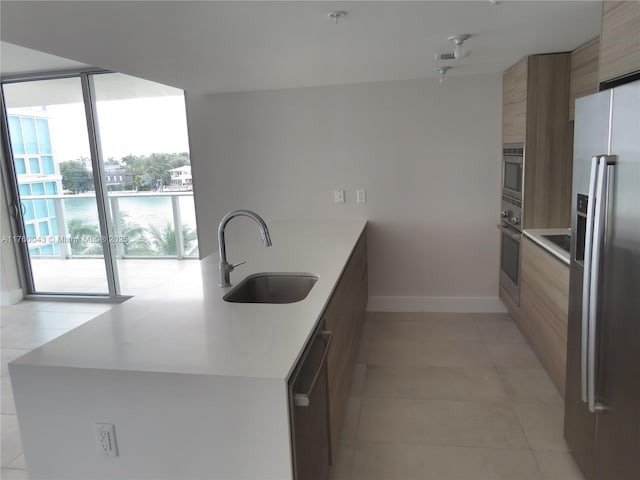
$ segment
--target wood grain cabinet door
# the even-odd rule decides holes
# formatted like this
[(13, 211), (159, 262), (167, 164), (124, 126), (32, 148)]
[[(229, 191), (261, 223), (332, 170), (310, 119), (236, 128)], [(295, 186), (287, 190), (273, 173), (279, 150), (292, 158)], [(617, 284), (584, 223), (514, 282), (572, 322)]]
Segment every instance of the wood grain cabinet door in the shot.
[(524, 143), (526, 135), (527, 93), (527, 66), (528, 60), (525, 58), (513, 66), (504, 73), (503, 80), (503, 116), (502, 139), (503, 144), (516, 143)]
[(564, 394), (565, 383), (569, 282), (569, 267), (534, 243), (526, 238), (522, 243), (522, 283), (519, 325), (529, 340), (552, 380), (560, 392)]
[(332, 332), (333, 340), (328, 359), (329, 399), (331, 442), (333, 451), (337, 450), (349, 394), (353, 369), (356, 358), (358, 345), (361, 334), (367, 295), (366, 233), (363, 233), (354, 250), (329, 303), (325, 311), (326, 328)]
[(604, 82), (640, 70), (640, 1), (634, 0), (630, 1), (604, 1), (603, 7), (602, 28), (600, 47), (599, 74), (599, 81)]
[(570, 63), (570, 99), (569, 120), (573, 121), (575, 118), (575, 99), (581, 97), (598, 92), (598, 68), (600, 41), (598, 37), (572, 52)]

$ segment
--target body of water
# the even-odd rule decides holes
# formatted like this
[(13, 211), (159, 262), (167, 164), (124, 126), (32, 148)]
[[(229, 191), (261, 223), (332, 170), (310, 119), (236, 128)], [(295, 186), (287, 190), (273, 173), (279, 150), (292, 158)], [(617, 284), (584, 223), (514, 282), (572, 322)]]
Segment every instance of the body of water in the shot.
[[(127, 222), (136, 224), (145, 227), (154, 226), (161, 229), (168, 223), (173, 225), (173, 215), (170, 197), (160, 195), (154, 196), (142, 195), (138, 197), (133, 196), (117, 197), (120, 214)], [(97, 226), (99, 222), (95, 197), (77, 197), (69, 196), (63, 200), (67, 220), (75, 218)], [(196, 221), (193, 196), (178, 196), (182, 224), (195, 229)]]

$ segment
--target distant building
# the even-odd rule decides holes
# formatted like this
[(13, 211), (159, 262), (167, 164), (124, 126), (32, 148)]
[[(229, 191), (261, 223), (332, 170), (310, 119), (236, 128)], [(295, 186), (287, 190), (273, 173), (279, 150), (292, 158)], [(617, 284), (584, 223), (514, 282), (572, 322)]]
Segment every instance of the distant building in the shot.
[(8, 115), (8, 123), (14, 164), (23, 211), (23, 218), (25, 225), (26, 236), (36, 240), (29, 244), (30, 255), (60, 255), (59, 246), (52, 237), (59, 234), (56, 211), (54, 199), (38, 199), (32, 197), (43, 196), (54, 196), (62, 193), (62, 177), (57, 163), (54, 159), (50, 135), (49, 120), (44, 112), (25, 110), (24, 115), (22, 112)]
[(191, 169), (191, 166), (187, 165), (169, 170), (171, 177), (171, 189), (188, 190), (192, 190), (193, 188)]
[(134, 180), (135, 174), (127, 171), (120, 165), (105, 165), (104, 169), (107, 188), (112, 187), (112, 189), (134, 189)]

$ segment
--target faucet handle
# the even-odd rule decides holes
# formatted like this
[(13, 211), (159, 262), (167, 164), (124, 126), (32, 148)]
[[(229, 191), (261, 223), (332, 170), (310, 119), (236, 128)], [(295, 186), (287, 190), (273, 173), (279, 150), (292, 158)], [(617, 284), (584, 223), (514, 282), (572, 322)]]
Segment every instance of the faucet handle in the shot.
[(240, 263), (234, 264), (231, 265), (231, 270), (235, 269), (237, 267), (242, 265), (246, 263), (246, 261), (241, 261)]

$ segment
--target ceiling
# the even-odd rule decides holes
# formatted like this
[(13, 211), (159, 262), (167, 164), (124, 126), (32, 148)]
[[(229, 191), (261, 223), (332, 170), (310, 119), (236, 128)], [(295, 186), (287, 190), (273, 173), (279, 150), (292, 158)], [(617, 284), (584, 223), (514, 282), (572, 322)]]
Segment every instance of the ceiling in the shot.
[[(69, 1), (0, 1), (0, 36), (2, 43), (2, 75), (90, 65), (133, 75), (191, 91), (211, 93), (244, 91), (435, 77), (434, 66), (452, 65), (451, 77), (501, 72), (524, 56), (531, 54), (570, 51), (598, 35), (600, 30), (601, 1), (527, 1), (505, 0), (496, 5), (486, 0), (469, 1), (349, 2), (313, 1), (280, 2), (210, 1)], [(448, 35), (467, 32), (473, 36), (464, 45), (471, 50), (470, 56), (459, 61), (434, 62), (435, 53), (453, 51)], [(347, 14), (337, 25), (327, 17), (332, 10), (345, 10)], [(18, 46), (37, 51), (22, 50)]]

